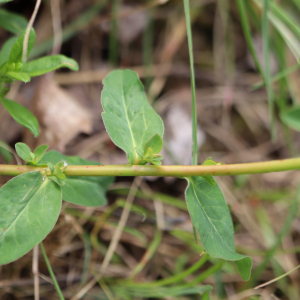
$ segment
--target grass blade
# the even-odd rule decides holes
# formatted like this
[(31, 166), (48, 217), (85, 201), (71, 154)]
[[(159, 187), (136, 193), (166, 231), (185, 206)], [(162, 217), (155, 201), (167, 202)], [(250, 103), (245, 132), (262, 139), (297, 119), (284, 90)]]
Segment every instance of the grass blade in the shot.
[(192, 100), (192, 138), (193, 136), (192, 150), (193, 154), (192, 155), (192, 164), (197, 166), (198, 162), (198, 153), (197, 132), (197, 120), (196, 99), (195, 83), (194, 64), (193, 50), (192, 35), (190, 16), (190, 11), (189, 0), (183, 0), (184, 4), (184, 7), (186, 22), (187, 33), (188, 43), (190, 62), (191, 83), (192, 97), (191, 102)]
[(248, 48), (255, 64), (256, 68), (262, 77), (264, 78), (264, 74), (260, 64), (257, 56), (256, 53), (252, 39), (249, 22), (248, 19), (246, 10), (244, 0), (236, 0), (238, 9), (239, 11), (241, 23), (246, 42), (248, 46)]
[(271, 82), (270, 61), (269, 33), (268, 12), (269, 9), (268, 0), (264, 0), (263, 12), (262, 27), (263, 50), (264, 60), (264, 67), (265, 81), (267, 90), (268, 100), (269, 111), (270, 123), (271, 138), (274, 139), (275, 137), (275, 119), (274, 104), (274, 100), (272, 86)]
[(41, 250), (46, 264), (50, 275), (60, 300), (64, 300), (64, 297), (59, 286), (53, 271), (47, 256), (46, 252), (42, 243), (40, 243)]

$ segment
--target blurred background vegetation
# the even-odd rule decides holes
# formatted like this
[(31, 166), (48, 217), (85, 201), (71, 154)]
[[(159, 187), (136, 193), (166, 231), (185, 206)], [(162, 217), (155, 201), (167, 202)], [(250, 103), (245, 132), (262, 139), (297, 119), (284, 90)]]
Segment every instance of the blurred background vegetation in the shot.
[[(102, 279), (85, 292), (85, 287), (98, 273), (121, 216), (133, 178), (116, 178), (108, 193), (109, 204), (105, 207), (87, 208), (65, 203), (58, 222), (44, 243), (51, 264), (66, 298), (76, 300), (81, 292), (84, 299), (201, 299), (201, 284), (211, 284), (214, 288), (210, 299), (282, 299), (300, 300), (300, 276), (299, 269), (278, 281), (260, 289), (254, 287), (292, 270), (300, 264), (300, 226), (296, 190), (299, 183), (298, 171), (280, 173), (216, 178), (231, 209), (234, 222), (237, 252), (250, 255), (254, 263), (252, 278), (248, 284), (242, 281), (231, 262), (223, 262), (203, 255), (201, 243), (195, 244), (192, 225), (183, 199), (186, 181), (169, 178), (145, 178), (134, 191), (135, 199), (124, 231)], [(28, 84), (14, 83), (8, 96), (29, 108), (38, 117), (42, 133), (37, 140), (13, 120), (4, 109), (0, 107), (0, 139), (12, 148), (16, 142), (24, 141), (32, 148), (43, 143), (68, 155), (76, 155), (105, 164), (121, 164), (127, 162), (125, 155), (110, 141), (101, 119), (100, 93), (103, 79), (110, 70), (117, 68), (129, 68), (138, 72), (144, 84), (149, 99), (166, 124), (164, 158), (163, 164), (191, 164), (190, 70), (183, 5), (182, 0), (154, 0), (148, 1), (126, 0), (51, 0), (42, 2), (34, 27), (37, 34), (37, 43), (30, 55), (30, 59), (49, 53), (61, 53), (73, 58), (79, 63), (80, 71), (75, 73), (63, 70), (34, 80)], [(198, 118), (199, 164), (209, 157), (225, 163), (237, 163), (281, 159), (299, 155), (300, 141), (300, 83), (299, 62), (300, 52), (300, 0), (190, 0), (194, 49)], [(0, 267), (0, 299), (34, 299), (31, 251), (16, 262)], [(41, 299), (58, 299), (41, 255), (39, 269), (41, 281), (40, 292)], [(35, 0), (15, 0), (1, 7), (29, 19), (34, 8)], [(0, 46), (11, 35), (0, 27)], [(0, 186), (9, 178), (0, 175)], [(6, 160), (16, 163), (6, 152)], [(5, 163), (4, 158), (0, 156), (0, 163)]]

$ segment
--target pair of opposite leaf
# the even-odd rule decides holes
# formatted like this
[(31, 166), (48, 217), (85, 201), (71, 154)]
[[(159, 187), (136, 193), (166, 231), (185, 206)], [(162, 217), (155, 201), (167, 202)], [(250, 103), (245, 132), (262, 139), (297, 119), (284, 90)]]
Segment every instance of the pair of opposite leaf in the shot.
[(142, 153), (137, 153), (143, 158), (139, 160), (134, 163), (135, 164), (143, 165), (148, 163), (148, 162), (153, 164), (157, 166), (159, 166), (162, 164), (161, 161), (163, 157), (160, 153), (162, 149), (163, 145), (163, 141), (159, 134), (155, 134), (149, 138), (144, 147), (144, 151), (142, 155), (140, 154)]
[[(72, 59), (66, 57), (62, 55), (55, 55), (43, 57), (27, 63), (22, 61), (23, 50), (23, 46), (26, 30), (24, 30), (22, 34), (17, 38), (12, 38), (7, 41), (3, 46), (0, 52), (0, 74), (3, 81), (12, 82), (13, 80), (17, 80), (25, 82), (29, 82), (31, 77), (39, 76), (47, 73), (62, 67), (66, 67), (72, 70), (77, 71), (78, 67), (77, 63)], [(30, 31), (28, 43), (27, 54), (29, 55), (34, 45), (36, 37), (34, 29), (31, 29)]]
[[(45, 154), (49, 146), (45, 145), (41, 145), (36, 148), (32, 153), (30, 149), (27, 145), (23, 143), (17, 143), (15, 146), (16, 151), (20, 158), (21, 158), (25, 161), (27, 165), (33, 165), (33, 166), (37, 165), (41, 161)], [(54, 165), (50, 162), (49, 162), (45, 165), (43, 164), (38, 166), (42, 166), (49, 167), (51, 174), (52, 175), (47, 176), (47, 172), (46, 170), (42, 170), (41, 172), (43, 176), (44, 177), (48, 176), (47, 177), (55, 182), (60, 186), (64, 186), (65, 185), (65, 181), (64, 181), (66, 177), (64, 173), (63, 173), (66, 169), (68, 164), (64, 161), (61, 161)]]
[[(18, 37), (12, 37), (5, 42), (0, 51), (0, 100), (5, 108), (13, 118), (17, 122), (31, 131), (35, 137), (39, 136), (39, 130), (38, 121), (32, 113), (20, 104), (16, 102), (5, 98), (6, 93), (9, 91), (9, 85), (15, 80), (26, 82), (29, 82), (31, 77), (39, 76), (47, 73), (62, 67), (66, 67), (77, 72), (78, 68), (78, 64), (74, 60), (64, 56), (65, 55), (55, 55), (43, 57), (29, 62), (27, 63), (22, 61), (23, 47), (24, 39), (26, 30)], [(34, 29), (30, 30), (27, 52), (28, 56), (31, 51), (35, 42), (36, 37)]]

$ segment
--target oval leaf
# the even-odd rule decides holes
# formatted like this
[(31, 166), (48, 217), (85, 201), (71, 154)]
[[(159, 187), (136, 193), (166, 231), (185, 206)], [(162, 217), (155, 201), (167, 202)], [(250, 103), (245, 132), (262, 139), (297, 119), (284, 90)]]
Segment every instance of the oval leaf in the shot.
[(94, 182), (88, 180), (87, 177), (75, 178), (67, 177), (65, 180), (65, 184), (62, 188), (63, 192), (63, 198), (64, 200), (74, 204), (91, 207), (94, 207), (106, 205), (107, 201), (105, 195), (106, 191), (101, 185)]
[[(210, 184), (212, 185), (216, 185), (216, 183), (212, 176), (200, 176), (204, 179)], [(217, 165), (216, 161), (215, 163), (210, 157), (206, 159), (202, 164), (203, 165)]]
[(24, 143), (18, 142), (20, 143), (16, 143), (15, 146), (16, 151), (20, 158), (27, 162), (32, 160), (31, 153), (31, 151), (29, 147)]
[(43, 57), (33, 61), (27, 63), (23, 65), (22, 69), (22, 73), (23, 72), (27, 73), (30, 77), (39, 76), (60, 68), (65, 67), (70, 69), (74, 71), (78, 71), (78, 65), (76, 61), (63, 55), (52, 55), (54, 56), (49, 56)]
[(35, 137), (39, 136), (39, 129), (38, 122), (35, 116), (28, 110), (17, 102), (7, 99), (2, 98), (0, 101), (1, 101), (4, 106), (10, 114), (17, 122), (31, 131)]
[[(13, 44), (16, 42), (17, 38), (18, 37), (11, 37), (5, 42), (1, 49), (0, 54), (0, 67), (6, 62), (8, 61), (11, 51)], [(1, 16), (0, 18), (1, 20)]]
[(130, 70), (118, 70), (110, 73), (103, 81), (104, 87), (101, 98), (103, 110), (102, 117), (107, 131), (110, 137), (115, 144), (126, 152), (128, 160), (132, 164), (143, 157), (139, 157), (144, 151), (145, 144), (152, 135), (157, 134), (162, 137), (164, 129), (162, 120), (147, 101), (143, 86), (136, 73)]
[(145, 156), (147, 152), (149, 147), (152, 148), (153, 152), (153, 154), (159, 154), (161, 151), (163, 147), (163, 141), (160, 135), (156, 134), (152, 136), (151, 136), (146, 143), (144, 147), (144, 156)]
[(37, 163), (42, 159), (46, 152), (49, 146), (47, 145), (40, 145), (34, 150), (33, 154), (34, 152), (36, 163)]
[(0, 190), (0, 265), (9, 263), (17, 259), (25, 254), (44, 239), (54, 226), (58, 218), (60, 212), (62, 195), (61, 190), (58, 185), (48, 179), (44, 180), (40, 172), (29, 172), (16, 177), (7, 182)]
[(13, 156), (8, 145), (7, 144), (0, 140), (0, 155), (2, 155), (6, 163), (11, 163), (11, 162), (13, 158)]
[(6, 75), (12, 79), (13, 79), (25, 82), (25, 83), (30, 82), (30, 76), (27, 74), (23, 72), (16, 72), (10, 71), (12, 72), (8, 72)]
[[(63, 197), (64, 200), (78, 205), (88, 206), (92, 207), (105, 205), (107, 202), (105, 195), (105, 193), (110, 184), (114, 181), (114, 177), (100, 176), (99, 177), (81, 176), (74, 177), (70, 176), (65, 179), (65, 185), (62, 187)], [(46, 164), (50, 162), (54, 165), (62, 161), (66, 161), (68, 165), (99, 165), (98, 163), (82, 159), (76, 156), (66, 156), (56, 151), (48, 151), (40, 162), (40, 164)]]
[(240, 275), (246, 282), (250, 278), (252, 263), (251, 258), (237, 253), (235, 252), (234, 241), (234, 231), (231, 216), (223, 194), (217, 183), (213, 186), (200, 176), (186, 178), (188, 182), (188, 186), (186, 190), (186, 200), (189, 212), (194, 226), (198, 232), (203, 246), (208, 254), (214, 257), (232, 261), (238, 261), (236, 265)]

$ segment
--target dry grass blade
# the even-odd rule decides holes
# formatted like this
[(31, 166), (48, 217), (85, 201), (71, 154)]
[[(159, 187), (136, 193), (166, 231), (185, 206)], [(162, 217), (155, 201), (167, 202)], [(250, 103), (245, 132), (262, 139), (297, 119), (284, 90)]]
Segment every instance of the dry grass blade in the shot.
[(40, 299), (39, 284), (39, 270), (38, 266), (39, 254), (39, 245), (38, 245), (34, 247), (33, 252), (33, 257), (32, 270), (34, 277), (34, 300), (38, 300)]
[(253, 289), (258, 289), (266, 286), (271, 284), (272, 283), (277, 281), (287, 276), (296, 270), (300, 268), (300, 265), (298, 265), (298, 266), (294, 268), (288, 272), (287, 272), (284, 274), (269, 281), (263, 284), (257, 286)]
[(37, 0), (36, 3), (34, 10), (27, 27), (26, 30), (24, 38), (23, 45), (22, 61), (23, 63), (26, 62), (27, 58), (27, 56), (28, 44), (30, 31), (32, 27), (36, 17), (38, 11), (41, 3), (41, 0)]

